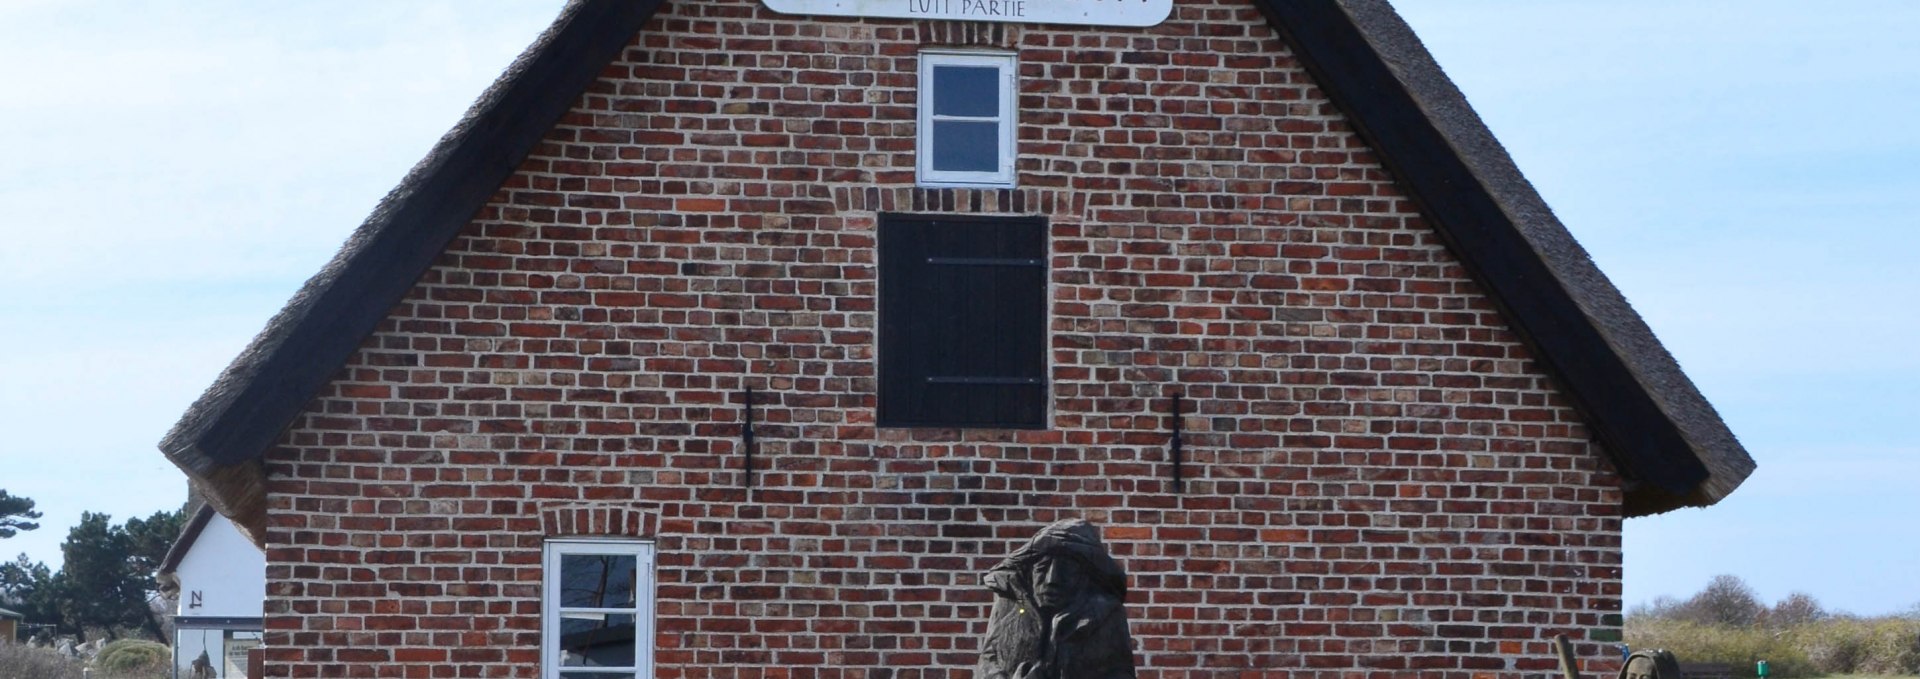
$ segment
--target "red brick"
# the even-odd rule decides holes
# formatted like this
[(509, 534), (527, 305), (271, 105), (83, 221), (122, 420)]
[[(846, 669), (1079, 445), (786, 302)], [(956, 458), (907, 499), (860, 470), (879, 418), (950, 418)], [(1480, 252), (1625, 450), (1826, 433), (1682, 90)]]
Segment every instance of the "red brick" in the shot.
[[(990, 601), (976, 578), (1041, 524), (1071, 515), (1093, 519), (1134, 579), (1128, 602), (1142, 679), (1193, 675), (1514, 677), (1550, 671), (1547, 620), (1578, 636), (1620, 605), (1620, 483), (1572, 410), (1405, 196), (1245, 0), (1181, 0), (1174, 19), (1151, 30), (1025, 25), (976, 34), (936, 22), (853, 21), (777, 15), (755, 0), (670, 3), (488, 206), (269, 455), (269, 676), (537, 677), (542, 540), (550, 536), (647, 535), (659, 546), (656, 663), (663, 677), (969, 677)], [(875, 429), (876, 215), (894, 211), (1042, 215), (1051, 221), (1053, 427), (1042, 432)], [(914, 56), (923, 44), (961, 44), (993, 35), (1019, 50), (1024, 76), (1019, 190), (925, 190), (912, 186)], [(1172, 494), (1164, 408), (1172, 391), (1185, 393), (1184, 492)], [(756, 389), (755, 496), (742, 490), (739, 392)], [(1590, 672), (1610, 668), (1608, 648), (1579, 643)]]

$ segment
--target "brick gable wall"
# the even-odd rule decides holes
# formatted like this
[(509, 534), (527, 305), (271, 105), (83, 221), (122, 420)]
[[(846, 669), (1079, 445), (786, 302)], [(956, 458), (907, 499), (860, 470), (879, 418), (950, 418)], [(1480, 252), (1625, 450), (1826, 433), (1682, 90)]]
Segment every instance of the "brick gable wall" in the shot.
[[(1620, 489), (1600, 450), (1494, 309), (1248, 3), (1180, 0), (1169, 23), (1149, 30), (838, 20), (779, 16), (748, 0), (671, 1), (270, 452), (268, 675), (287, 677), (537, 677), (542, 541), (553, 535), (642, 535), (658, 542), (657, 664), (659, 677), (956, 679), (969, 676), (990, 601), (976, 577), (1047, 521), (1077, 515), (1098, 523), (1134, 582), (1128, 602), (1141, 676), (1543, 676), (1552, 669), (1551, 634), (1606, 639), (1620, 610)], [(1044, 431), (875, 429), (876, 213), (1044, 214), (1051, 222), (1052, 427)], [(1020, 188), (1006, 192), (913, 188), (915, 53), (925, 45), (1017, 48), (1022, 66)], [(1185, 395), (1186, 492), (1171, 493), (1166, 412), (1173, 392)], [(756, 492), (741, 490), (741, 391), (757, 390)], [(1581, 642), (1590, 672), (1615, 668), (1609, 648)]]

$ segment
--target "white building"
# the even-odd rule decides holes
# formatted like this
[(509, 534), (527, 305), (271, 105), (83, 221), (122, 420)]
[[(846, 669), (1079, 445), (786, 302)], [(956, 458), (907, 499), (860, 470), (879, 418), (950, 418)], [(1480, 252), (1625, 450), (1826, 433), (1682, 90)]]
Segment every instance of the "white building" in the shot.
[(175, 612), (174, 677), (180, 679), (195, 678), (195, 662), (203, 656), (212, 673), (198, 675), (229, 679), (248, 678), (248, 652), (261, 644), (265, 577), (265, 555), (226, 518), (203, 503), (170, 550), (160, 570), (160, 578), (179, 598)]

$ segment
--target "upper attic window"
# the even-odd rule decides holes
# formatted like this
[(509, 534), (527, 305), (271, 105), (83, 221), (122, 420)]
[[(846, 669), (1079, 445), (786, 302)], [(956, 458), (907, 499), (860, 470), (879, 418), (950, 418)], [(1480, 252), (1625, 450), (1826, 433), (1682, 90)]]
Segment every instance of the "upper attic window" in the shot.
[(918, 184), (931, 187), (974, 187), (1009, 188), (1015, 185), (1016, 57), (1012, 53), (922, 51), (920, 60), (917, 165)]

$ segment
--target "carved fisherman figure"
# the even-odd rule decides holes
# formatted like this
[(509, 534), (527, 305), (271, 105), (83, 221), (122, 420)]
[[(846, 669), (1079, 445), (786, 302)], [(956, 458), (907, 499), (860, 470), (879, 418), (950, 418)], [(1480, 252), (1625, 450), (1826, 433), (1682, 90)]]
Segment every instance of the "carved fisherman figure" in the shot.
[(1082, 520), (1070, 519), (1047, 526), (1027, 544), (987, 572), (982, 581), (996, 598), (975, 679), (1130, 679), (1135, 676), (1130, 637), (1123, 602), (1127, 586), (1125, 573), (1105, 550), (1096, 527)]
[(1620, 673), (1620, 679), (1680, 679), (1682, 675), (1675, 657), (1671, 652), (1663, 650), (1642, 650), (1631, 654)]

